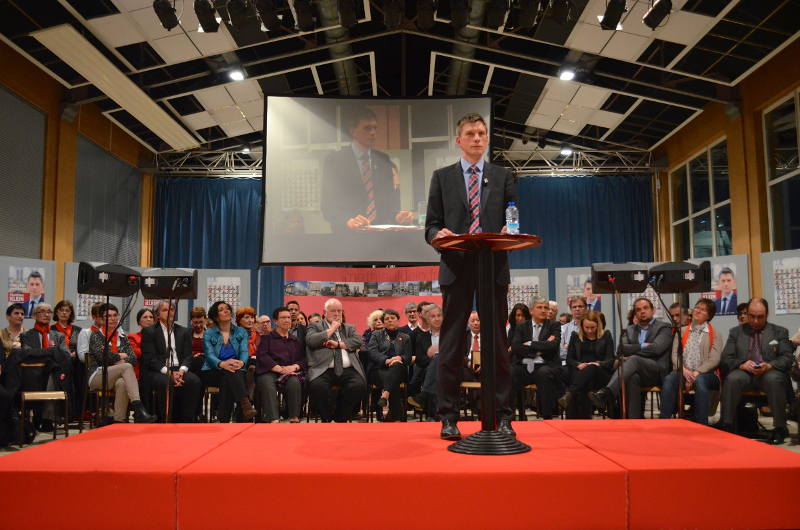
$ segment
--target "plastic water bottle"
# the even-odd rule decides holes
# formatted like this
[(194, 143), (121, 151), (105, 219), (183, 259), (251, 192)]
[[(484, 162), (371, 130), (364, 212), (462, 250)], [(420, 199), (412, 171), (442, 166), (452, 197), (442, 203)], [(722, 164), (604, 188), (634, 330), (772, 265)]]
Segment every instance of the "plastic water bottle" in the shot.
[(420, 227), (424, 227), (426, 220), (427, 204), (425, 199), (423, 196), (418, 203), (418, 217), (419, 221), (418, 222)]
[(509, 202), (509, 206), (506, 210), (506, 228), (508, 234), (519, 234), (519, 212), (514, 202)]

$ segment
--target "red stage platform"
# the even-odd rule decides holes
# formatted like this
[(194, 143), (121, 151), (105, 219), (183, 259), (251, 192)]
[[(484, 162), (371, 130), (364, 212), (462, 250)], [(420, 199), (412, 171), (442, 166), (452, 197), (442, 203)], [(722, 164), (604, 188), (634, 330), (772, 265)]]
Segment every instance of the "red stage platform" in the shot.
[[(534, 449), (529, 453), (510, 456), (473, 456), (450, 453), (438, 437), (439, 423), (372, 424), (116, 425), (0, 457), (0, 519), (4, 528), (74, 527), (79, 528), (232, 528), (256, 525), (283, 528), (531, 528), (688, 528), (799, 528), (800, 519), (795, 508), (800, 475), (800, 455), (679, 420), (514, 422), (519, 438)], [(478, 422), (459, 423), (466, 435), (480, 428)]]

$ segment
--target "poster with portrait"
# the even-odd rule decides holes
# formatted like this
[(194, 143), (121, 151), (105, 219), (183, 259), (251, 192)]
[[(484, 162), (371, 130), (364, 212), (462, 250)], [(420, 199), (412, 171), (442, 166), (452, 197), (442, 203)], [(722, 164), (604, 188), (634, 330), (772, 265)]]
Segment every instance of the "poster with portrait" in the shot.
[(800, 314), (800, 257), (789, 257), (789, 258), (772, 259), (773, 276), (775, 295), (775, 314), (779, 315), (784, 314)]
[(507, 298), (509, 310), (516, 304), (520, 302), (530, 307), (533, 297), (540, 295), (540, 280), (539, 276), (513, 276), (509, 285)]
[(569, 300), (574, 296), (582, 296), (586, 299), (587, 305), (587, 310), (593, 310), (598, 312), (602, 312), (602, 297), (594, 294), (591, 279), (591, 274), (576, 274), (572, 275), (567, 275), (567, 292), (566, 307), (569, 308)]
[(733, 315), (737, 314), (738, 299), (736, 282), (737, 276), (737, 265), (734, 263), (717, 263), (712, 265), (711, 272), (711, 291), (701, 293), (701, 297), (715, 301), (716, 309), (716, 316)]
[(228, 303), (234, 313), (241, 305), (241, 278), (228, 276), (224, 277), (209, 277), (207, 279), (207, 288), (206, 307), (211, 307), (217, 301), (222, 300)]
[(8, 287), (8, 305), (15, 303), (21, 303), (24, 307), (26, 318), (32, 318), (33, 310), (36, 304), (40, 303), (45, 301), (45, 287), (46, 277), (45, 268), (41, 267), (18, 266), (12, 265), (9, 266)]

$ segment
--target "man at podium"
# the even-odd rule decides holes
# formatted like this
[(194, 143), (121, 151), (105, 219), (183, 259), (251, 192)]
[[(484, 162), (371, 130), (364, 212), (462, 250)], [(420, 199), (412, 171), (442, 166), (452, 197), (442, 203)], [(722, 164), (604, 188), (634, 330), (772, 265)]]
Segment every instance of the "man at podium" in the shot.
[[(456, 141), (462, 151), (461, 159), (456, 164), (434, 171), (430, 185), (425, 232), (426, 241), (430, 244), (437, 238), (459, 234), (496, 233), (505, 232), (505, 210), (509, 202), (517, 201), (513, 176), (507, 169), (493, 165), (482, 159), (488, 143), (488, 132), (486, 122), (480, 115), (472, 113), (465, 116), (458, 121)], [(465, 330), (478, 288), (478, 253), (452, 250), (440, 250), (439, 282), (443, 297), (443, 320), (437, 372), (438, 415), (442, 421), (441, 439), (458, 440), (461, 436), (456, 424), (459, 417), (459, 403), (463, 353), (466, 347)], [(510, 436), (516, 436), (510, 424), (512, 413), (509, 403), (511, 376), (505, 329), (508, 285), (510, 281), (507, 251), (494, 252), (495, 287), (494, 322), (483, 316), (484, 325), (494, 325), (496, 361), (496, 394), (498, 431)]]

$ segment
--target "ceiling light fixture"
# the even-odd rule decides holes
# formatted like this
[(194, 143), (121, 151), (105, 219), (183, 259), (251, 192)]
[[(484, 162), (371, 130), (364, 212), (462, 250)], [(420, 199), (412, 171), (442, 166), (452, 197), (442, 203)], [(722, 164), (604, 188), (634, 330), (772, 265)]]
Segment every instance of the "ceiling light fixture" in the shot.
[(388, 30), (395, 30), (400, 28), (402, 20), (402, 8), (398, 0), (385, 0), (383, 5), (384, 11), (384, 24)]
[(249, 5), (247, 0), (228, 0), (227, 9), (230, 19), (231, 26), (237, 29), (239, 29), (247, 25), (248, 21), (248, 11)]
[(311, 0), (295, 0), (293, 4), (296, 17), (296, 24), (299, 29), (306, 32), (314, 30), (315, 24)]
[(491, 0), (487, 10), (485, 26), (489, 28), (496, 29), (504, 24), (509, 7), (508, 0)]
[(575, 69), (571, 66), (563, 66), (559, 72), (559, 79), (564, 81), (568, 81), (573, 80), (576, 74)]
[(550, 14), (552, 19), (561, 26), (568, 21), (571, 1), (567, 0), (550, 0)]
[(620, 21), (622, 16), (627, 10), (625, 0), (608, 0), (607, 3), (605, 12), (603, 16), (598, 18), (600, 22), (600, 25), (603, 30), (621, 30)]
[(355, 0), (338, 0), (338, 5), (339, 21), (341, 26), (346, 29), (350, 29), (356, 25), (357, 21), (356, 7)]
[(469, 0), (451, 0), (450, 4), (451, 10), (451, 24), (453, 28), (458, 29), (465, 28), (469, 22), (471, 9)]
[(573, 154), (573, 150), (569, 147), (567, 146), (562, 146), (560, 152), (560, 154), (564, 156), (568, 156)]
[(154, 0), (153, 4), (153, 8), (163, 28), (169, 31), (177, 26), (179, 22), (175, 12), (174, 2), (170, 2), (169, 0)]
[(648, 27), (653, 30), (657, 29), (668, 15), (669, 15), (673, 7), (671, 0), (656, 0), (648, 11), (643, 17), (642, 22)]
[(275, 5), (271, 0), (255, 0), (255, 7), (262, 23), (266, 31), (275, 31), (281, 27), (281, 19), (278, 17)]
[(63, 25), (31, 34), (43, 45), (99, 90), (129, 113), (145, 127), (178, 152), (196, 148), (199, 142), (135, 84), (79, 33), (70, 25)]
[(436, 5), (435, 0), (417, 0), (417, 25), (421, 30), (430, 30), (435, 24), (434, 18), (436, 10)]
[(229, 77), (234, 81), (241, 81), (245, 78), (243, 71), (236, 69), (238, 70), (233, 70), (229, 72)]
[(195, 0), (194, 5), (194, 10), (198, 19), (200, 27), (198, 31), (206, 33), (213, 33), (218, 32), (220, 19), (218, 20), (212, 0)]

